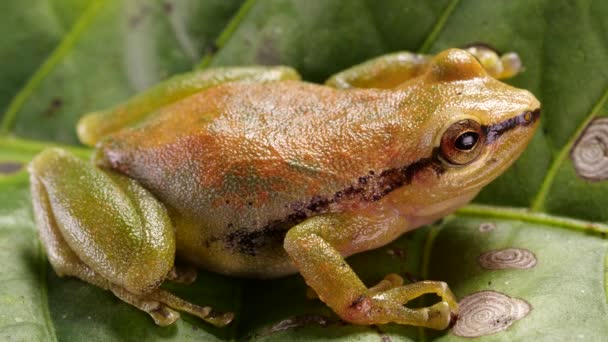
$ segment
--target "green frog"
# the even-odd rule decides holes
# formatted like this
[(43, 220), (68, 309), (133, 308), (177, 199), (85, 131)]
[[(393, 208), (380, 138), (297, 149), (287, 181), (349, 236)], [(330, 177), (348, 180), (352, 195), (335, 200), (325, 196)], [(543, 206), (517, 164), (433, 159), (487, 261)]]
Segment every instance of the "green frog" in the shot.
[[(191, 313), (216, 326), (227, 325), (234, 316), (188, 302), (159, 287), (166, 280), (189, 282), (196, 276), (192, 268), (174, 265), (177, 261), (230, 276), (272, 278), (299, 272), (318, 297), (345, 321), (357, 324), (382, 324), (391, 322), (445, 330), (458, 314), (458, 301), (444, 282), (426, 280), (406, 285), (397, 274), (389, 274), (375, 286), (367, 287), (344, 260), (348, 256), (386, 245), (408, 231), (437, 220), (471, 201), (479, 190), (505, 171), (524, 150), (537, 128), (541, 104), (529, 91), (518, 89), (496, 80), (516, 75), (522, 68), (516, 53), (500, 55), (482, 46), (465, 49), (448, 49), (434, 56), (402, 52), (379, 57), (334, 75), (323, 86), (302, 81), (296, 71), (286, 66), (217, 68), (176, 76), (116, 107), (84, 116), (76, 127), (81, 141), (96, 148), (91, 164), (60, 149), (50, 147), (39, 154), (29, 165), (33, 203), (40, 234), (50, 262), (58, 276), (73, 276), (113, 292), (118, 298), (148, 313), (160, 325), (170, 325), (179, 318), (179, 311)], [(431, 306), (412, 309), (404, 304), (429, 292), (441, 298)]]

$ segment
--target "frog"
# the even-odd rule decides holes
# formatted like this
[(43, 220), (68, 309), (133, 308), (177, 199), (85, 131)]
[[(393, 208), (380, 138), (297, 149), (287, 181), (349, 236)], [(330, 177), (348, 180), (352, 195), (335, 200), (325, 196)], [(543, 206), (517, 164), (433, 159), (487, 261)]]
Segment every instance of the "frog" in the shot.
[[(504, 172), (526, 148), (538, 127), (541, 104), (531, 92), (501, 82), (523, 70), (517, 53), (500, 54), (482, 45), (460, 49), (452, 48), (430, 55), (402, 51), (378, 57), (331, 76), (323, 85), (303, 81), (295, 69), (285, 66), (238, 66), (207, 69), (175, 76), (112, 108), (83, 115), (76, 131), (83, 144), (94, 147), (90, 162), (59, 148), (46, 148), (29, 163), (33, 207), (42, 243), (50, 263), (58, 275), (75, 277), (109, 291), (123, 301), (149, 314), (158, 326), (172, 325), (185, 312), (219, 327), (231, 323), (235, 314), (188, 302), (160, 286), (166, 281), (192, 283), (199, 268), (233, 277), (274, 278), (299, 273), (318, 298), (346, 322), (362, 325), (394, 323), (442, 330), (450, 326), (458, 315), (458, 300), (444, 281), (429, 280), (407, 283), (395, 272), (373, 284), (366, 286), (344, 259), (351, 255), (385, 246), (405, 233), (446, 216), (470, 202), (482, 188)], [(405, 304), (426, 294), (436, 294), (437, 302), (425, 307), (411, 308)]]

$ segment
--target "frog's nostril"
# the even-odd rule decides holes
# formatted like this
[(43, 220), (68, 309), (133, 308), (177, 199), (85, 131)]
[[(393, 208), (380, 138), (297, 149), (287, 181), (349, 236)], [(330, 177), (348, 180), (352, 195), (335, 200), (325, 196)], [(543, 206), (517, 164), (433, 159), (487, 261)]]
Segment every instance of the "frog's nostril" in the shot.
[(526, 111), (520, 115), (518, 117), (518, 124), (523, 125), (528, 125), (538, 120), (540, 116), (540, 112), (541, 112), (540, 108), (538, 108), (532, 111)]

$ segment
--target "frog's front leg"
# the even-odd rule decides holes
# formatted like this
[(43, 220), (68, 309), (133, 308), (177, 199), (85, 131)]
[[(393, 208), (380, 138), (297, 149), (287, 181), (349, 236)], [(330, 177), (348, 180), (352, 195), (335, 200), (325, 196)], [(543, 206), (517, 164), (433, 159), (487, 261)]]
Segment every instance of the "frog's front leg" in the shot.
[[(458, 311), (458, 305), (456, 299), (444, 282), (425, 281), (403, 286), (400, 277), (388, 276), (386, 281), (368, 289), (346, 263), (344, 257), (360, 251), (378, 247), (389, 242), (399, 235), (405, 223), (401, 218), (388, 218), (343, 214), (330, 214), (313, 217), (294, 227), (289, 231), (283, 245), (309, 286), (315, 290), (321, 300), (333, 309), (342, 319), (357, 324), (383, 324), (391, 322), (440, 329), (446, 328)], [(433, 293), (441, 297), (441, 301), (429, 307), (414, 309), (407, 308), (404, 304), (426, 293)], [(378, 232), (382, 233), (383, 238), (378, 238)]]
[[(175, 242), (173, 227), (164, 207), (146, 190), (135, 181), (119, 174), (98, 169), (60, 149), (47, 149), (38, 155), (29, 166), (33, 204), (41, 238), (49, 260), (58, 275), (73, 276), (112, 292), (121, 299), (150, 314), (158, 325), (172, 324), (179, 316), (176, 310), (191, 313), (215, 325), (226, 325), (232, 318), (232, 314), (215, 315), (210, 308), (193, 305), (158, 287), (169, 276), (174, 266)], [(179, 271), (174, 277), (180, 277)]]
[(93, 146), (102, 138), (125, 127), (133, 125), (141, 121), (162, 107), (178, 101), (188, 96), (214, 86), (224, 83), (237, 81), (246, 82), (265, 82), (285, 80), (299, 80), (300, 76), (295, 70), (289, 67), (281, 66), (268, 67), (264, 66), (252, 66), (248, 67), (234, 67), (216, 68), (182, 74), (178, 75), (166, 80), (121, 104), (106, 110), (85, 114), (78, 123), (77, 131), (80, 141), (86, 145)]
[[(345, 70), (332, 76), (326, 81), (326, 85), (344, 89), (351, 88), (394, 88), (408, 80), (420, 75), (426, 71), (433, 56), (408, 52), (396, 52), (375, 58)], [(464, 49), (475, 56), (491, 76), (498, 79), (504, 79), (512, 77), (519, 73), (523, 68), (519, 56), (515, 53), (511, 52), (501, 55), (489, 47), (482, 45), (475, 45)]]

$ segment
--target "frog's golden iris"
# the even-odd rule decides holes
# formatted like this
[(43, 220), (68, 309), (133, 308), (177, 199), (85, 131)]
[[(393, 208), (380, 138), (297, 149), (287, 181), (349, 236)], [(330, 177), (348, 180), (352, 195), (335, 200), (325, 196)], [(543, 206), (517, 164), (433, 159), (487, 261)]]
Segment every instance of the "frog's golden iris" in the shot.
[(441, 155), (448, 163), (460, 166), (465, 165), (473, 161), (480, 153), (485, 141), (485, 135), (479, 122), (471, 119), (466, 119), (457, 122), (451, 125), (442, 136), (440, 150), (441, 148)]

